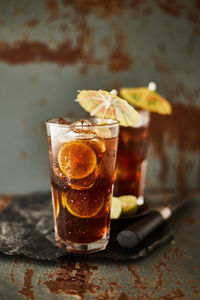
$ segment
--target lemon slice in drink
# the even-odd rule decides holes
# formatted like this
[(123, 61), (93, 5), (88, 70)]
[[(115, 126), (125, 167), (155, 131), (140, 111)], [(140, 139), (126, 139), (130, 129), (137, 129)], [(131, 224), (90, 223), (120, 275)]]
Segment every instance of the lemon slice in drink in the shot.
[(120, 217), (122, 210), (122, 205), (120, 200), (116, 197), (112, 197), (111, 206), (111, 219), (118, 219)]
[(78, 141), (71, 141), (73, 142), (64, 143), (60, 150), (58, 154), (58, 162), (59, 166), (62, 171), (68, 178), (73, 179), (81, 179), (85, 178), (91, 174), (94, 170), (97, 164), (97, 158), (95, 153), (91, 147), (82, 142)]
[(88, 194), (87, 192), (83, 191), (70, 190), (68, 193), (61, 192), (61, 199), (63, 207), (67, 209), (70, 214), (79, 218), (91, 218), (97, 215), (103, 207), (104, 203), (104, 197), (105, 199), (104, 192), (102, 191), (98, 191), (98, 194), (95, 189)]
[(122, 207), (122, 215), (125, 216), (132, 216), (137, 213), (138, 208), (137, 201), (137, 197), (136, 197), (132, 195), (125, 195), (118, 197), (118, 198), (121, 203)]

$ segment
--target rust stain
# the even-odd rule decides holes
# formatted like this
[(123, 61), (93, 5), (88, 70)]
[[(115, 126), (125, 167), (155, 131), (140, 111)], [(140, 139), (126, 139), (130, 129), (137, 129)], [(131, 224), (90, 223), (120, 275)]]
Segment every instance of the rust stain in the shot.
[(179, 255), (179, 249), (177, 248), (175, 248), (174, 251), (175, 256), (178, 261), (181, 261), (181, 259)]
[(112, 261), (114, 262), (112, 263), (118, 267), (118, 271), (122, 271), (123, 269), (120, 263), (119, 262), (119, 261), (113, 259)]
[(168, 169), (170, 164), (167, 157), (166, 146), (164, 143), (164, 138), (165, 134), (167, 134), (169, 141), (168, 140), (169, 145), (176, 143), (178, 148), (177, 165), (177, 186), (179, 191), (183, 192), (187, 191), (186, 180), (185, 176), (187, 175), (187, 168), (192, 166), (188, 166), (182, 153), (187, 152), (199, 152), (200, 146), (200, 109), (192, 105), (185, 106), (181, 104), (173, 104), (173, 111), (172, 115), (168, 116), (163, 116), (156, 114), (152, 114), (150, 125), (150, 137), (154, 148), (157, 154), (160, 159), (161, 164), (160, 181), (164, 182), (167, 177), (168, 173)]
[(165, 252), (163, 252), (163, 258), (169, 262), (171, 262), (171, 259), (169, 255)]
[(24, 275), (24, 281), (23, 288), (17, 292), (19, 293), (26, 297), (31, 299), (32, 300), (36, 299), (35, 298), (33, 289), (32, 280), (34, 274), (34, 270), (30, 268), (27, 268), (27, 269)]
[(12, 266), (10, 272), (10, 276), (11, 280), (13, 283), (13, 284), (17, 285), (14, 277), (14, 270), (18, 262), (16, 258), (15, 258)]
[(61, 66), (72, 65), (83, 62), (85, 66), (86, 65), (97, 65), (101, 62), (99, 60), (94, 58), (94, 49), (86, 46), (91, 45), (86, 43), (91, 35), (91, 33), (89, 29), (85, 29), (77, 38), (75, 46), (70, 39), (66, 39), (55, 48), (51, 48), (49, 45), (44, 43), (45, 42), (38, 41), (22, 40), (16, 41), (12, 44), (5, 42), (0, 42), (0, 61), (13, 65), (33, 63), (56, 63)]
[(62, 32), (66, 32), (68, 28), (67, 24), (61, 24), (60, 27), (59, 27)]
[(12, 14), (12, 16), (16, 17), (17, 16), (21, 14), (25, 14), (28, 13), (28, 9), (30, 8), (30, 3), (31, 5), (30, 1), (26, 1), (22, 3), (24, 4), (20, 3), (20, 1), (14, 1), (13, 9)]
[[(190, 5), (190, 10), (187, 16), (188, 20), (197, 25), (199, 25), (200, 23), (200, 1), (198, 0), (194, 1), (194, 3), (193, 7), (191, 6)], [(196, 30), (197, 33), (200, 33), (198, 32), (200, 31)]]
[(162, 43), (160, 43), (158, 44), (158, 48), (160, 52), (160, 53), (165, 54), (166, 52), (166, 45)]
[(100, 300), (111, 299), (109, 294), (108, 290), (105, 290), (103, 293), (95, 297), (95, 300)]
[(40, 21), (37, 19), (33, 19), (29, 21), (28, 20), (27, 25), (28, 27), (33, 28), (39, 25)]
[(160, 9), (164, 12), (170, 15), (175, 17), (180, 16), (180, 15), (185, 7), (184, 8), (183, 1), (181, 0), (175, 0), (171, 1), (165, 0), (157, 0), (155, 1)]
[(20, 156), (22, 159), (27, 159), (29, 155), (28, 154), (27, 152), (22, 152), (21, 151)]
[(148, 1), (146, 0), (132, 0), (130, 4), (131, 7), (133, 7), (131, 8), (135, 10), (138, 9), (143, 5), (148, 3)]
[(178, 285), (183, 286), (183, 285), (178, 279), (175, 284)]
[(175, 290), (171, 291), (171, 293), (169, 293), (161, 297), (162, 300), (178, 300), (176, 299), (183, 300), (185, 298), (184, 295), (184, 293), (178, 288)]
[(4, 210), (2, 209), (5, 209), (8, 204), (9, 204), (12, 199), (12, 196), (8, 195), (3, 196), (5, 195), (0, 195), (0, 212)]
[(54, 0), (47, 0), (45, 4), (46, 8), (49, 13), (49, 15), (48, 22), (52, 22), (58, 18), (59, 14), (59, 5), (58, 1)]
[(123, 50), (118, 49), (114, 49), (111, 53), (109, 57), (109, 62), (108, 67), (111, 72), (118, 72), (125, 71), (130, 69), (132, 64), (132, 60), (129, 54), (125, 52), (123, 52)]
[(104, 0), (81, 0), (83, 1), (76, 0), (72, 1), (68, 0), (63, 0), (63, 3), (67, 6), (73, 6), (75, 11), (80, 15), (87, 15), (91, 13), (93, 13), (99, 17), (104, 18), (114, 15), (118, 15), (122, 12), (125, 5), (126, 0), (108, 0), (110, 1)]
[(123, 292), (119, 295), (118, 300), (130, 300), (131, 299), (129, 295), (128, 295), (124, 292)]
[(41, 98), (36, 102), (38, 106), (39, 105), (41, 107), (42, 107), (47, 103), (47, 99), (45, 98)]
[[(126, 43), (125, 36), (121, 33), (117, 33), (115, 39), (115, 45), (110, 54), (108, 58), (108, 69), (112, 72), (117, 72), (126, 71), (130, 69), (132, 65), (133, 61), (133, 59), (128, 53), (125, 49), (128, 47), (126, 47)], [(122, 46), (123, 44), (123, 48)]]
[(184, 220), (185, 222), (185, 223), (189, 224), (193, 224), (197, 221), (193, 218), (188, 218)]
[(108, 51), (111, 47), (111, 43), (110, 39), (106, 38), (102, 40), (102, 44)]
[(156, 68), (158, 72), (164, 73), (168, 75), (169, 75), (173, 72), (172, 71), (170, 67), (169, 64), (166, 64), (168, 63), (158, 61), (156, 64)]
[(90, 282), (90, 278), (93, 274), (93, 271), (98, 269), (98, 267), (89, 262), (80, 262), (77, 268), (75, 260), (71, 259), (70, 261), (64, 261), (60, 263), (60, 268), (57, 269), (55, 273), (48, 275), (49, 280), (44, 281), (40, 281), (54, 294), (58, 294), (62, 293), (79, 296), (82, 299), (84, 299), (84, 294), (87, 292), (93, 294), (99, 287)]
[(131, 265), (128, 265), (127, 268), (129, 272), (133, 275), (134, 281), (134, 287), (140, 289), (144, 290), (148, 288), (148, 283), (146, 280), (145, 282), (146, 278), (142, 278), (141, 280), (140, 276), (137, 273), (135, 268)]
[(155, 289), (159, 289), (162, 286), (163, 282), (163, 277), (164, 273), (163, 269), (164, 269), (169, 272), (170, 271), (171, 271), (168, 266), (166, 262), (165, 262), (161, 259), (159, 259), (158, 264), (153, 267), (157, 270), (158, 274), (158, 277), (156, 281), (155, 282)]
[(109, 282), (109, 284), (111, 295), (116, 288), (120, 288), (120, 284), (119, 286), (118, 282), (113, 281)]

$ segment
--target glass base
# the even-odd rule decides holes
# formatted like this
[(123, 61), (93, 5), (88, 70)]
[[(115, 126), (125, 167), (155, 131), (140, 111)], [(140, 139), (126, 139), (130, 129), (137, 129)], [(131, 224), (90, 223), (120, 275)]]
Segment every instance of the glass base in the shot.
[(106, 247), (109, 241), (109, 237), (107, 237), (91, 243), (77, 243), (69, 241), (63, 242), (65, 241), (57, 240), (57, 245), (60, 246), (62, 245), (67, 251), (72, 253), (87, 254), (95, 252), (98, 252), (106, 249)]

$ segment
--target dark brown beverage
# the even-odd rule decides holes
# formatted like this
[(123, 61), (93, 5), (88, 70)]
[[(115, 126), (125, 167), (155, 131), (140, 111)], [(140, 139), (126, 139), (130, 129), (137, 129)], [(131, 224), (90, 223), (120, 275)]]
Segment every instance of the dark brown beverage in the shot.
[(71, 129), (61, 130), (60, 134), (55, 136), (55, 132), (52, 131), (48, 138), (51, 175), (51, 180), (56, 236), (57, 241), (66, 245), (69, 251), (83, 252), (84, 251), (96, 251), (98, 247), (105, 248), (109, 234), (110, 220), (110, 207), (114, 180), (115, 164), (118, 139), (117, 135), (111, 129), (91, 124), (87, 124), (83, 126), (77, 126), (77, 122), (67, 126)]
[(142, 115), (141, 117), (145, 119), (140, 122), (137, 127), (120, 127), (119, 142), (118, 152), (117, 159), (117, 173), (115, 186), (114, 195), (118, 196), (125, 195), (133, 195), (139, 198), (143, 193), (145, 175), (146, 167), (146, 158), (148, 143), (148, 121), (149, 123), (148, 113), (146, 113), (146, 118)]

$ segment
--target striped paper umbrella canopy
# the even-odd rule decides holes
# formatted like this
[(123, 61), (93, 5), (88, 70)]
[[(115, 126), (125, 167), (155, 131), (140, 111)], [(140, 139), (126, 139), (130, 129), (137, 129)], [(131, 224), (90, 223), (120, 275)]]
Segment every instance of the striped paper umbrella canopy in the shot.
[(147, 110), (151, 112), (154, 112), (165, 115), (166, 114), (170, 114), (172, 111), (171, 104), (163, 97), (154, 90), (156, 90), (156, 86), (154, 82), (150, 82), (148, 87), (127, 88), (121, 88), (120, 91), (120, 95), (125, 99), (131, 104), (142, 109)]
[(90, 113), (90, 115), (104, 119), (109, 118), (118, 120), (122, 126), (132, 126), (136, 124), (139, 120), (140, 114), (130, 105), (129, 105), (127, 101), (117, 96), (117, 91), (113, 90), (109, 92), (102, 90), (83, 90), (79, 92), (76, 100), (86, 111)]

